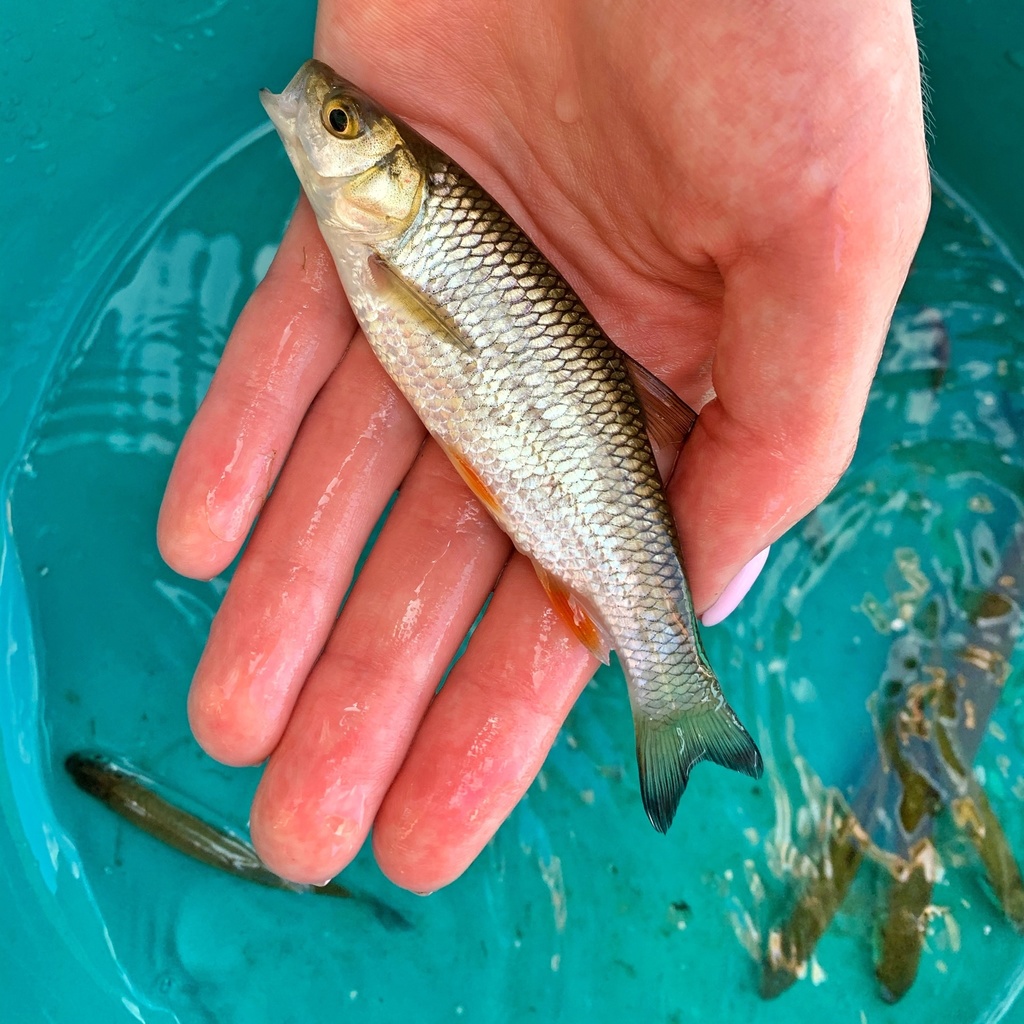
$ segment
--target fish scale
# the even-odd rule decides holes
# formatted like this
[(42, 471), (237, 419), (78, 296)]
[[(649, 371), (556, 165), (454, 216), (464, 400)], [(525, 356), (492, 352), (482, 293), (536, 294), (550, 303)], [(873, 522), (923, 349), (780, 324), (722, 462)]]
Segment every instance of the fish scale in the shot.
[[(674, 526), (663, 497), (640, 408), (623, 359), (565, 283), (492, 200), (454, 163), (436, 154), (428, 166), (428, 187), (420, 217), (412, 229), (379, 251), (469, 334), (480, 361), (477, 370), (501, 396), (496, 403), (489, 393), (479, 412), (504, 424), (521, 424), (516, 435), (483, 436), (474, 417), (453, 425), (434, 418), (428, 401), (422, 412), (427, 427), (446, 445), (464, 451), (493, 454), (494, 470), (483, 477), (505, 510), (503, 524), (523, 551), (557, 573), (574, 590), (603, 608), (614, 596), (608, 583), (635, 584), (640, 595), (661, 563), (678, 567)], [(661, 594), (662, 580), (644, 605), (640, 617), (653, 625), (669, 625), (679, 603), (687, 600), (680, 571), (665, 580), (676, 585), (671, 595)], [(609, 605), (602, 618), (621, 652), (637, 629), (636, 600)], [(523, 478), (530, 475), (552, 481), (578, 480), (576, 488), (562, 488), (567, 503), (553, 506), (532, 501)], [(583, 558), (560, 563), (559, 549), (547, 552), (551, 538), (563, 538), (567, 529), (581, 535)], [(522, 429), (523, 409), (539, 412), (545, 423), (543, 433)], [(528, 463), (509, 449), (525, 434), (537, 458)], [(588, 554), (595, 529), (610, 541), (599, 560)], [(632, 674), (643, 684), (642, 644), (638, 646)], [(469, 380), (467, 397), (480, 391)], [(562, 414), (556, 419), (546, 414), (553, 406)], [(408, 381), (408, 391), (418, 391), (418, 382)]]
[[(521, 552), (530, 557), (556, 605), (595, 652), (615, 648), (627, 679), (636, 728), (642, 798), (654, 827), (667, 830), (693, 764), (706, 758), (755, 775), (762, 769), (758, 750), (726, 702), (701, 647), (673, 520), (663, 490), (632, 371), (565, 280), (499, 206), (457, 163), (377, 109), (367, 97), (315, 60), (304, 66), (282, 95), (263, 97), (303, 183), (356, 314), (375, 353), (422, 420)], [(338, 132), (329, 128), (329, 112), (342, 109)]]

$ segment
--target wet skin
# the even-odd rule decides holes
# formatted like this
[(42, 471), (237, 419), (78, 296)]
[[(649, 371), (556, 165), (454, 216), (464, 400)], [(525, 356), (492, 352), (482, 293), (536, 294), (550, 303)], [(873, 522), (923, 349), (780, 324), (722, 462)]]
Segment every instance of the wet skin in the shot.
[[(696, 609), (707, 610), (742, 566), (822, 498), (848, 462), (885, 328), (924, 223), (928, 201), (918, 67), (909, 5), (880, 2), (823, 7), (808, 0), (757, 12), (757, 32), (737, 30), (753, 17), (748, 5), (527, 4), (449, 15), (444, 4), (423, 0), (413, 4), (321, 5), (315, 52), (460, 161), (552, 257), (611, 336), (694, 405), (710, 396), (670, 486)], [(165, 495), (158, 536), (168, 564), (189, 576), (213, 577), (234, 558), (254, 517), (260, 516), (196, 673), (188, 709), (197, 738), (212, 755), (234, 765), (270, 759), (252, 811), (252, 841), (273, 870), (298, 881), (321, 882), (348, 864), (372, 829), (377, 860), (396, 883), (421, 892), (447, 884), (466, 868), (527, 788), (595, 663), (556, 618), (531, 570), (476, 504), (374, 361), (356, 328), (308, 209), (301, 203), (272, 268), (237, 324), (209, 394), (184, 442)], [(398, 485), (399, 501), (340, 619), (335, 617), (366, 535)], [(504, 566), (493, 602), (469, 649), (437, 698), (435, 685)]]

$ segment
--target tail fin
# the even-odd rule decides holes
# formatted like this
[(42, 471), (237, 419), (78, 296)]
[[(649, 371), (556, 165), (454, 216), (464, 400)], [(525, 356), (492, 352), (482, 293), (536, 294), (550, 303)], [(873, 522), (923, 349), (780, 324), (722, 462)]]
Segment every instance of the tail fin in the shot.
[(658, 720), (638, 712), (636, 719), (637, 755), (642, 802), (654, 829), (665, 834), (671, 824), (693, 765), (705, 758), (755, 778), (761, 777), (763, 769), (762, 757), (756, 745), (725, 700), (719, 704), (702, 710), (684, 712), (673, 718)]

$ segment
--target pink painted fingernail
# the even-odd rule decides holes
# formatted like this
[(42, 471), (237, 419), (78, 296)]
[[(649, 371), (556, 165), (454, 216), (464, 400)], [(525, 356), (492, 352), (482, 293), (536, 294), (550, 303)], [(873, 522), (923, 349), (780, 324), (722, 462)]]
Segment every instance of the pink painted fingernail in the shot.
[(702, 625), (707, 626), (717, 625), (735, 610), (752, 586), (765, 566), (770, 550), (769, 545), (746, 564), (726, 587), (720, 597), (703, 614), (700, 618)]

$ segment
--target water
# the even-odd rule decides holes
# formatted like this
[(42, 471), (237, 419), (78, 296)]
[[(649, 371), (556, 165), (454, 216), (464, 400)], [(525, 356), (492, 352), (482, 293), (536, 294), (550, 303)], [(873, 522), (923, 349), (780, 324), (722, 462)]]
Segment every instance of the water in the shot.
[[(959, 1020), (996, 1020), (1024, 981), (1024, 948), (988, 901), (964, 842), (947, 829), (939, 844), (947, 865), (917, 986), (897, 1010), (875, 996), (870, 951), (877, 870), (868, 868), (819, 950), (811, 978), (777, 1003), (760, 1002), (752, 953), (787, 901), (791, 877), (802, 872), (830, 786), (852, 794), (874, 749), (866, 702), (881, 680), (890, 646), (935, 594), (947, 602), (951, 634), (964, 626), (958, 608), (987, 583), (1012, 524), (1023, 519), (1024, 279), (1003, 251), (955, 200), (939, 191), (929, 229), (893, 325), (853, 465), (831, 498), (776, 546), (763, 579), (737, 615), (706, 635), (708, 653), (768, 757), (769, 774), (759, 783), (710, 767), (699, 768), (670, 837), (655, 836), (640, 810), (626, 693), (615, 669), (602, 669), (571, 715), (537, 783), (475, 865), (453, 886), (424, 900), (392, 889), (364, 852), (344, 880), (386, 898), (415, 922), (409, 934), (388, 933), (360, 906), (257, 889), (193, 863), (129, 827), (71, 786), (60, 767), (68, 751), (86, 746), (117, 752), (242, 828), (258, 773), (221, 768), (198, 751), (186, 727), (184, 693), (227, 580), (183, 581), (162, 565), (153, 542), (157, 506), (176, 446), (204, 393), (231, 323), (269, 263), (295, 194), (292, 173), (273, 138), (249, 136), (185, 189), (95, 292), (69, 337), (15, 477), (11, 501), (15, 546), (32, 616), (34, 646), (16, 651), (39, 688), (5, 709), (4, 727), (23, 754), (11, 779), (39, 884), (26, 896), (26, 913), (45, 917), (125, 1019), (236, 1022), (422, 1020), (789, 1021), (795, 1011), (853, 1021), (910, 1021), (955, 1005)], [(1011, 678), (977, 763), (1019, 858), (1024, 856), (1024, 706), (1019, 671)]]

